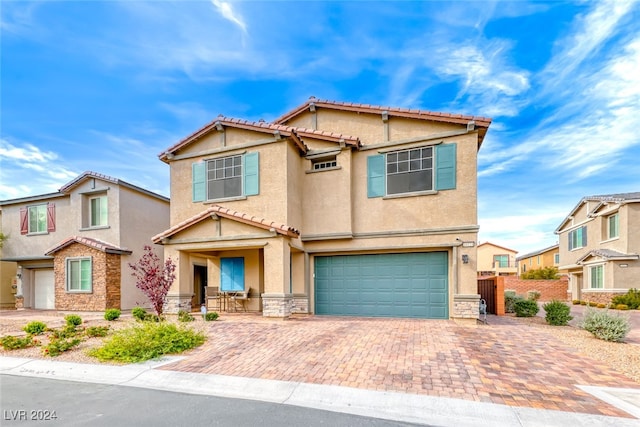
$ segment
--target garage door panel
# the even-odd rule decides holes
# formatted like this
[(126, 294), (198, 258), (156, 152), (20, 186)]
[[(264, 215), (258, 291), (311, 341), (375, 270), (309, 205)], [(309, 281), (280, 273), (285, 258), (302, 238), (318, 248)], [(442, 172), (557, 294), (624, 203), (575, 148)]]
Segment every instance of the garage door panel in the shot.
[(448, 318), (448, 256), (446, 252), (385, 254), (367, 255), (350, 255), (315, 258), (315, 274), (316, 314), (324, 314), (361, 316), (397, 317)]

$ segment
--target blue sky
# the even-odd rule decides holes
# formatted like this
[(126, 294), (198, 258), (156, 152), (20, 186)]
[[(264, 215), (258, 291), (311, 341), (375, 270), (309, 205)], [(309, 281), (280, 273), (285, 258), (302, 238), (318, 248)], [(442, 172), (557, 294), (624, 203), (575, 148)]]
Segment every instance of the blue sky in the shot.
[(640, 2), (611, 1), (549, 2), (228, 2), (215, 0), (186, 2), (98, 1), (35, 2), (1, 1), (0, 200), (54, 192), (85, 170), (107, 174), (168, 196), (168, 166), (157, 159), (160, 152), (220, 114), (251, 120), (272, 120), (313, 96), (326, 99), (493, 117), (493, 121), (479, 155), (479, 239), (518, 250), (521, 254), (556, 243), (553, 231), (583, 196), (640, 190)]

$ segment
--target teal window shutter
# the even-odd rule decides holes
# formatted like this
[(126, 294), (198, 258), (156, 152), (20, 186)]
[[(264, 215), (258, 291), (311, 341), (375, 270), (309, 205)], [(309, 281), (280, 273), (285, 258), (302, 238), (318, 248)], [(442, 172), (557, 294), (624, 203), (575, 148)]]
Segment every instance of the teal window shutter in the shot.
[(246, 196), (259, 195), (259, 152), (254, 152), (245, 154), (244, 159), (244, 192)]
[(206, 162), (197, 162), (192, 164), (192, 202), (200, 202), (205, 200), (206, 188)]
[(456, 144), (447, 144), (445, 145), (440, 145), (436, 146), (436, 163), (435, 186), (435, 190), (447, 190), (456, 188)]
[(367, 194), (368, 198), (383, 197), (385, 194), (385, 156), (382, 154), (378, 155), (372, 155), (367, 158)]

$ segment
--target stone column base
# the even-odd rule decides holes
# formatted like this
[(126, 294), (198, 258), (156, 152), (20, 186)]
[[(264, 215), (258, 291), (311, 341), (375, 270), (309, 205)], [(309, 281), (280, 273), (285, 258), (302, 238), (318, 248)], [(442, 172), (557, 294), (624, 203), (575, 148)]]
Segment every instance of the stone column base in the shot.
[(302, 313), (306, 314), (310, 312), (309, 309), (309, 300), (308, 296), (302, 294), (300, 295), (293, 295), (293, 299), (292, 304), (293, 304), (291, 312), (294, 313)]
[(192, 294), (182, 294), (178, 295), (167, 295), (164, 307), (164, 312), (168, 314), (177, 314), (181, 310), (191, 312), (192, 308), (191, 303), (192, 298)]
[(23, 310), (24, 308), (24, 297), (22, 296), (16, 296), (15, 299), (15, 308), (18, 310)]
[(294, 297), (290, 294), (268, 294), (262, 294), (263, 308), (263, 317), (269, 317), (286, 319), (290, 317), (294, 304)]
[(470, 295), (458, 294), (454, 296), (454, 307), (453, 318), (460, 319), (479, 319), (479, 305), (480, 295)]

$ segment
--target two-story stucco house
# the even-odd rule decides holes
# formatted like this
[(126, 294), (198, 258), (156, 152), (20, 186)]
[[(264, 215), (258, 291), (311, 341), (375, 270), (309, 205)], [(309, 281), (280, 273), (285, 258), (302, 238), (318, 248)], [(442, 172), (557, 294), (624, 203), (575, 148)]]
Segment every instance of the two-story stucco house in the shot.
[(528, 271), (541, 269), (551, 267), (559, 267), (559, 244), (554, 245), (517, 257), (516, 260), (518, 268), (518, 274), (526, 273)]
[[(16, 307), (21, 308), (97, 311), (113, 308), (127, 309), (147, 302), (146, 298), (136, 287), (128, 263), (133, 263), (141, 256), (144, 245), (152, 245), (151, 237), (169, 226), (169, 199), (118, 179), (93, 172), (85, 172), (54, 193), (1, 201), (3, 233), (7, 236), (2, 252), (2, 261), (17, 263)], [(158, 255), (162, 257), (162, 248), (158, 248)]]
[(264, 316), (286, 318), (292, 313), (311, 313), (329, 315), (416, 317), (429, 318), (478, 318), (478, 299), (476, 283), (477, 197), (477, 153), (492, 120), (486, 118), (311, 99), (272, 122), (247, 122), (220, 116), (160, 154), (160, 159), (170, 165), (171, 187), (171, 227), (153, 238), (165, 247), (165, 256), (177, 261), (177, 278), (169, 294), (168, 309), (174, 311), (205, 302), (205, 285), (224, 291), (249, 290), (248, 310), (262, 311)]
[(517, 269), (515, 260), (518, 250), (511, 249), (489, 242), (485, 242), (478, 245), (477, 251), (478, 265), (478, 276), (504, 276), (517, 274)]
[(615, 294), (626, 293), (629, 288), (638, 288), (640, 280), (640, 192), (584, 197), (562, 222), (554, 232), (559, 235), (559, 270), (569, 274), (569, 287), (573, 299), (585, 300), (607, 304)]

